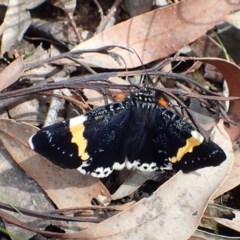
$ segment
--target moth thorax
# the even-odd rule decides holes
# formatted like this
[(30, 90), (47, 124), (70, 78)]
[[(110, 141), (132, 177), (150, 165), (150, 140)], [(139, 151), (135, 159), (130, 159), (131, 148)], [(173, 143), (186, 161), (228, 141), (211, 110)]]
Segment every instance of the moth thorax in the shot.
[(133, 98), (131, 98), (134, 103), (143, 103), (147, 104), (156, 103), (156, 99), (152, 94), (142, 93), (134, 93), (136, 94), (131, 97)]
[(140, 108), (145, 110), (147, 111), (152, 109), (156, 106), (156, 102), (154, 98), (143, 98), (139, 99), (134, 98), (133, 100), (132, 98), (132, 103), (136, 108)]

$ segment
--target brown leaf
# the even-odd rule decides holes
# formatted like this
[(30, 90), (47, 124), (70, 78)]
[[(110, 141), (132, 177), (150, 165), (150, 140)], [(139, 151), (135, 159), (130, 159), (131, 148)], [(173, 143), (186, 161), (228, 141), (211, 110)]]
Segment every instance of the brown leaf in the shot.
[(29, 126), (31, 125), (17, 123), (11, 120), (1, 119), (0, 122), (0, 138), (4, 145), (4, 146), (18, 165), (38, 183), (56, 205), (60, 208), (73, 207), (77, 207), (85, 205), (90, 205), (91, 199), (99, 194), (105, 194), (106, 196), (110, 196), (108, 192), (99, 180), (88, 176), (84, 176), (75, 170), (70, 170), (62, 169), (54, 165), (30, 149), (28, 142), (29, 137), (36, 132), (36, 128)]
[(25, 66), (23, 59), (20, 57), (19, 57), (10, 64), (5, 68), (1, 71), (0, 76), (1, 81), (0, 82), (0, 91), (4, 90), (6, 88), (12, 84), (19, 79), (19, 78), (22, 74), (24, 70)]
[(230, 24), (231, 24), (236, 28), (240, 29), (240, 11), (236, 11), (238, 12), (235, 12), (226, 17), (226, 21)]
[(203, 0), (186, 0), (166, 7), (157, 9), (135, 17), (114, 26), (100, 33), (94, 37), (82, 43), (72, 50), (89, 49), (95, 49), (99, 47), (110, 45), (116, 45), (126, 47), (136, 51), (142, 62), (141, 63), (136, 55), (123, 49), (114, 49), (113, 52), (120, 55), (124, 60), (126, 64), (119, 65), (112, 57), (104, 54), (90, 53), (81, 55), (81, 60), (96, 66), (107, 68), (130, 68), (137, 67), (142, 65), (165, 57), (177, 51), (185, 45), (195, 40), (205, 33), (224, 18), (231, 11), (239, 7), (238, 1), (214, 0), (205, 1)]
[(194, 56), (201, 57), (213, 57), (224, 58), (224, 52), (223, 50), (215, 40), (207, 35), (203, 35), (191, 44), (191, 51), (192, 51)]

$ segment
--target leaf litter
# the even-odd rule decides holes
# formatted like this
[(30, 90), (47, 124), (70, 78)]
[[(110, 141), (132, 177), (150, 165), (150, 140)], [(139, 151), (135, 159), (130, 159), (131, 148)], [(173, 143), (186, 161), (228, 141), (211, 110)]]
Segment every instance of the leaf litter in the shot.
[[(227, 160), (219, 167), (202, 169), (189, 174), (177, 173), (162, 185), (156, 187), (154, 192), (130, 206), (122, 204), (121, 197), (124, 201), (129, 202), (126, 196), (134, 195), (137, 190), (148, 178), (141, 181), (137, 178), (125, 178), (117, 187), (111, 179), (102, 183), (97, 179), (82, 175), (74, 170), (63, 170), (53, 165), (32, 151), (27, 144), (28, 138), (38, 129), (33, 126), (11, 120), (1, 119), (0, 137), (3, 145), (10, 154), (13, 160), (30, 176), (36, 181), (58, 209), (75, 208), (86, 206), (92, 206), (93, 202), (100, 205), (109, 204), (110, 200), (118, 198), (123, 208), (118, 214), (110, 214), (109, 209), (104, 211), (105, 216), (99, 218), (100, 223), (80, 223), (75, 225), (84, 230), (73, 233), (59, 234), (49, 233), (48, 236), (70, 239), (121, 239), (125, 238), (152, 239), (188, 239), (193, 235), (199, 224), (209, 201), (228, 192), (239, 184), (237, 159), (239, 154), (238, 147), (233, 153), (232, 146), (239, 138), (239, 125), (230, 124), (226, 129), (220, 121), (212, 133), (215, 140), (226, 152)], [(114, 47), (105, 51), (86, 53), (80, 53), (80, 57), (70, 54), (50, 62), (41, 63), (38, 59), (34, 59), (29, 80), (34, 74), (39, 77), (38, 67), (47, 68), (54, 66), (53, 76), (55, 71), (60, 72), (61, 76), (68, 77), (77, 70), (75, 66), (82, 66), (87, 71), (93, 71), (92, 66), (113, 71), (110, 77), (126, 77), (132, 81), (132, 75), (148, 73), (148, 66), (142, 71), (129, 75), (114, 71), (120, 69), (138, 67), (155, 61), (159, 61), (180, 50), (184, 46), (198, 39), (218, 23), (226, 18), (230, 12), (239, 8), (238, 1), (216, 1), (200, 1), (186, 0), (136, 16), (124, 22), (119, 23), (74, 47), (73, 51), (80, 50), (97, 49), (109, 45), (116, 45), (134, 49), (135, 53)], [(69, 78), (68, 83), (57, 82), (56, 84), (48, 77), (49, 73), (41, 77), (46, 82), (40, 82), (25, 89), (16, 90), (13, 84), (26, 74), (29, 62), (24, 66), (25, 61), (18, 57), (16, 70), (12, 71), (11, 63), (5, 70), (11, 73), (2, 72), (2, 91), (0, 98), (3, 99), (27, 95), (50, 89), (60, 89), (67, 88), (72, 89), (70, 98), (83, 99), (82, 95), (76, 91), (79, 87), (85, 91), (85, 103), (89, 105), (88, 98), (96, 99), (95, 92), (104, 93), (102, 101), (113, 101), (111, 94), (117, 94), (113, 90), (113, 84), (107, 81), (109, 74), (98, 75), (94, 68), (96, 80), (89, 84), (85, 81), (76, 84), (74, 79)], [(201, 61), (202, 65), (211, 64), (221, 73), (228, 86), (229, 96), (240, 97), (238, 80), (240, 73), (238, 65), (212, 55), (207, 51), (205, 56), (187, 57), (179, 62)], [(0, 215), (5, 221), (46, 236), (46, 233), (36, 229), (30, 229), (22, 222), (1, 211)], [(239, 101), (231, 101), (228, 115), (236, 124), (239, 120)], [(223, 218), (211, 218), (231, 229), (231, 223), (234, 224), (233, 230), (239, 231), (237, 217), (239, 212), (235, 209), (236, 219), (227, 221)], [(113, 192), (119, 188), (121, 190), (117, 197), (109, 193), (109, 189)], [(122, 91), (129, 92), (129, 85), (122, 84)], [(64, 114), (71, 116), (77, 113), (75, 109)], [(181, 91), (190, 85), (185, 81), (185, 85), (181, 85)], [(161, 76), (175, 76), (165, 72)], [(94, 94), (85, 89), (94, 89)], [(152, 233), (161, 231), (161, 236)], [(3, 54), (8, 47), (1, 48)], [(212, 99), (220, 97), (213, 94)], [(231, 168), (233, 159), (235, 168)], [(81, 214), (88, 213), (82, 209)], [(116, 179), (120, 179), (120, 176), (116, 175)], [(193, 73), (199, 70), (194, 68)], [(85, 109), (76, 109), (81, 112)], [(218, 9), (211, 7), (217, 5)], [(62, 75), (63, 69), (67, 71)], [(94, 106), (100, 103), (94, 102)], [(91, 109), (91, 104), (87, 108)], [(54, 44), (50, 47), (55, 48)], [(3, 77), (7, 74), (8, 78)], [(2, 41), (6, 41), (3, 37)]]

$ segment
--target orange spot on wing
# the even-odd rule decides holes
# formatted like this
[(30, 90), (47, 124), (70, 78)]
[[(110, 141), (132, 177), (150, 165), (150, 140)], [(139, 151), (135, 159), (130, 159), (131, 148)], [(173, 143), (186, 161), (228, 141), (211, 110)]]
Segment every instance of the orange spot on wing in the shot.
[(124, 101), (126, 99), (126, 95), (124, 93), (120, 93), (118, 94), (114, 97), (115, 101)]
[(167, 101), (163, 98), (160, 98), (157, 102), (160, 106), (165, 107), (169, 107), (169, 105)]

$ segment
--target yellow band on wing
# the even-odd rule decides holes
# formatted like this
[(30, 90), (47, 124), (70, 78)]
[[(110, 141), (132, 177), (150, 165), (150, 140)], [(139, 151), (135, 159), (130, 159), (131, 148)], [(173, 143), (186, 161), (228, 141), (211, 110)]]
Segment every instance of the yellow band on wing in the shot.
[(186, 141), (186, 145), (178, 149), (176, 156), (169, 158), (169, 160), (171, 163), (175, 163), (181, 160), (186, 153), (191, 153), (193, 150), (193, 148), (199, 145), (203, 142), (204, 138), (203, 137), (200, 133), (196, 131), (191, 131), (192, 137), (188, 138)]
[(72, 137), (71, 142), (76, 144), (78, 147), (78, 156), (82, 159), (80, 160), (84, 161), (90, 158), (87, 152), (86, 151), (87, 143), (87, 139), (85, 139), (83, 135), (85, 128), (84, 124), (83, 123), (86, 119), (86, 117), (84, 116), (80, 116), (70, 120), (69, 128), (71, 133), (72, 133)]

